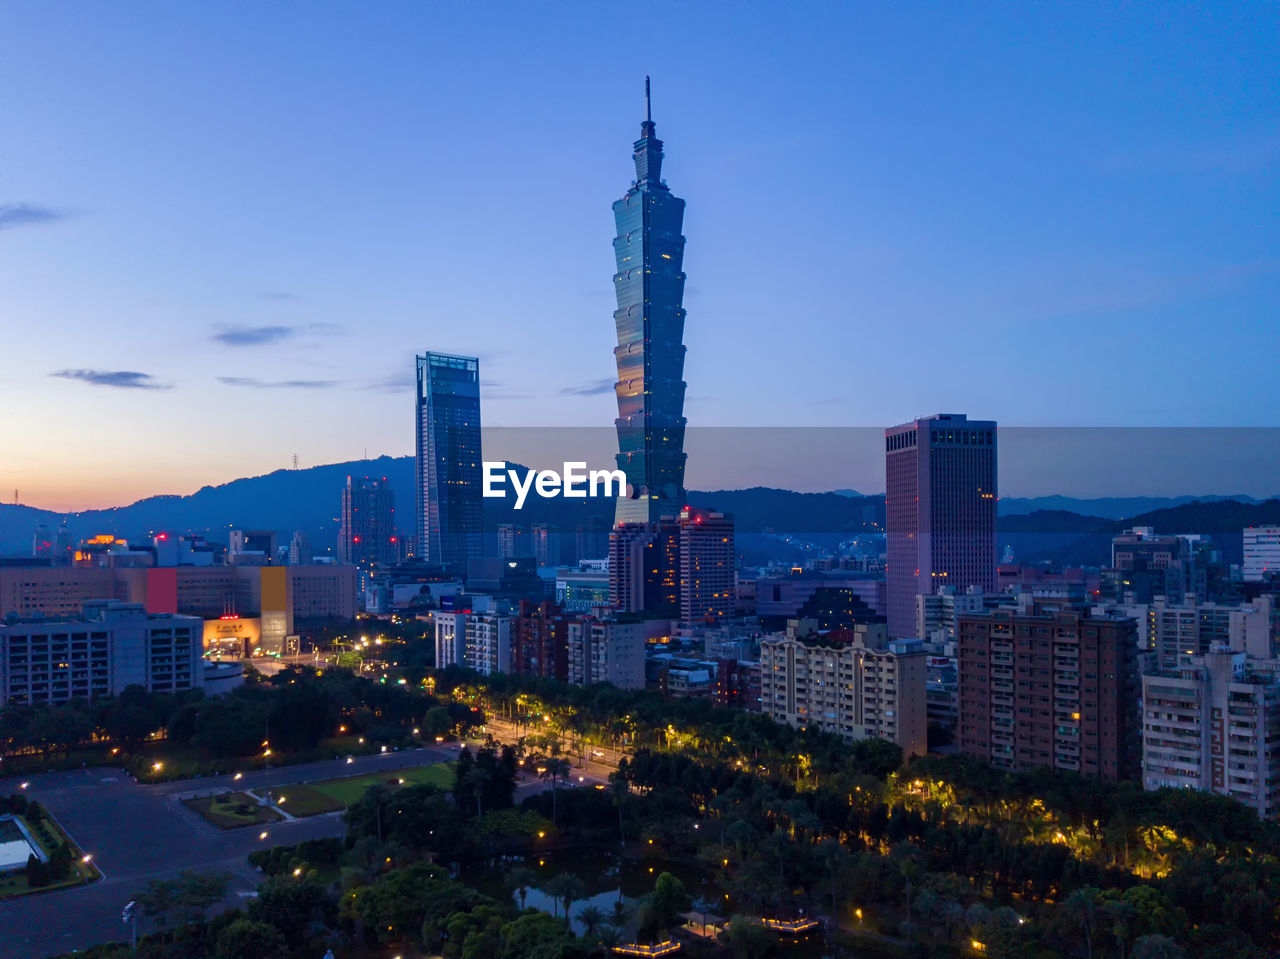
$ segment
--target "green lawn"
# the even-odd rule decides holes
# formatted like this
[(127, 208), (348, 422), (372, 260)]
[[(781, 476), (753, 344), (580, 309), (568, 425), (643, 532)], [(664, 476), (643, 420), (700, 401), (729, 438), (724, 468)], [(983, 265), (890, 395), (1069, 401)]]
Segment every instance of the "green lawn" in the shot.
[(454, 780), (454, 763), (441, 763), (432, 765), (376, 773), (321, 782), (278, 787), (273, 790), (273, 798), (284, 799), (283, 808), (294, 816), (307, 816), (342, 809), (358, 800), (369, 787), (380, 784), (396, 789), (399, 785), (432, 784), (444, 789), (452, 788)]
[(220, 828), (228, 829), (268, 822), (276, 821), (282, 818), (275, 810), (258, 804), (256, 800), (242, 792), (234, 792), (183, 801), (207, 820)]

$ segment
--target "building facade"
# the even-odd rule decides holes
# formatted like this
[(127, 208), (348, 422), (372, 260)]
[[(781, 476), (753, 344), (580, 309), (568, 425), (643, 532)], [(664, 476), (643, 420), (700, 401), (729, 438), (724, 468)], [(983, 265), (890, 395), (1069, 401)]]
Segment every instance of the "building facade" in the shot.
[(952, 586), (960, 590), (973, 585), (993, 593), (996, 585), (997, 434), (995, 422), (970, 420), (964, 414), (938, 414), (885, 431), (888, 628), (893, 638), (914, 636), (917, 595), (933, 594), (939, 587)]
[(513, 618), (509, 604), (483, 596), (474, 596), (465, 624), (464, 665), (482, 674), (507, 673), (511, 671), (511, 635)]
[(680, 621), (682, 625), (708, 624), (730, 619), (735, 615), (736, 554), (733, 518), (717, 512), (686, 506), (679, 514)]
[(793, 620), (786, 634), (761, 640), (761, 697), (763, 713), (778, 721), (797, 727), (816, 728), (852, 741), (875, 736), (900, 744), (905, 757), (927, 753), (926, 669), (924, 645), (918, 640), (890, 640), (885, 624), (859, 624), (853, 629), (818, 634), (813, 620)]
[(1260, 582), (1280, 578), (1280, 526), (1247, 527), (1243, 532), (1243, 577), (1246, 582)]
[(624, 689), (643, 689), (645, 685), (645, 651), (649, 635), (665, 626), (633, 617), (622, 617), (601, 619), (587, 616), (569, 621), (567, 629), (567, 662), (569, 682), (578, 685), (609, 683)]
[(664, 516), (676, 515), (684, 503), (684, 399), (686, 386), (683, 380), (685, 311), (682, 305), (685, 280), (682, 265), (685, 242), (682, 225), (685, 202), (672, 194), (661, 177), (664, 144), (657, 137), (648, 104), (648, 81), (646, 77), (646, 119), (641, 125), (641, 136), (633, 145), (636, 178), (628, 192), (612, 205), (617, 232), (613, 242), (616, 264), (614, 283), (617, 307), (614, 313), (618, 344), (616, 348), (618, 418), (615, 422), (619, 443), (618, 466), (627, 476), (627, 494), (617, 499), (616, 523), (650, 523)]
[(1280, 682), (1275, 675), (1262, 676), (1251, 673), (1248, 655), (1219, 646), (1202, 656), (1186, 657), (1180, 666), (1143, 675), (1143, 785), (1148, 791), (1165, 787), (1198, 789), (1232, 797), (1256, 810), (1264, 819), (1280, 816)]
[(394, 492), (386, 478), (356, 478), (348, 475), (341, 497), (341, 513), (338, 540), (338, 560), (343, 563), (367, 567), (375, 564), (390, 565), (397, 561), (399, 552), (395, 522)]
[(83, 616), (73, 619), (14, 622), (0, 626), (0, 702), (30, 705), (44, 705), (116, 695), (135, 684), (154, 692), (174, 692), (204, 686), (203, 621), (195, 617), (148, 614), (142, 605), (93, 600), (85, 604)]
[(482, 459), (478, 358), (432, 353), (417, 357), (416, 436), (417, 541), (419, 556), (430, 563), (446, 563), (463, 568), (468, 558), (478, 558), (482, 552)]
[(1136, 778), (1140, 762), (1138, 632), (1133, 619), (1091, 616), (1085, 611), (1030, 608), (960, 616), (958, 626), (959, 748), (1002, 769), (1015, 771), (1044, 766), (1111, 781)]
[(566, 682), (568, 678), (568, 626), (571, 618), (552, 602), (536, 603), (523, 599), (519, 604), (512, 624), (511, 637), (511, 673), (538, 676)]

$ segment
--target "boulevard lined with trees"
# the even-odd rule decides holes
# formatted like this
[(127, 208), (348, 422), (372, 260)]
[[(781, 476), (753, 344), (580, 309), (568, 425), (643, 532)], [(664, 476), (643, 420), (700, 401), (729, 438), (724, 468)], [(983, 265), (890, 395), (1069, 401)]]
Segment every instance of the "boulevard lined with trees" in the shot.
[[(284, 712), (297, 706), (324, 730), (344, 725), (406, 737), (432, 713), (451, 736), (496, 716), (520, 741), (461, 752), (452, 790), (428, 784), (370, 789), (347, 810), (345, 840), (264, 853), (265, 893), (242, 910), (175, 926), (160, 908), (148, 911), (150, 955), (223, 956), (251, 941), (264, 956), (301, 956), (332, 947), (339, 956), (438, 950), (447, 957), (599, 955), (621, 940), (656, 942), (672, 934), (699, 895), (702, 911), (739, 916), (720, 939), (691, 936), (683, 947), (689, 955), (766, 956), (779, 939), (754, 920), (822, 917), (830, 955), (1100, 957), (1264, 957), (1280, 946), (1280, 832), (1231, 800), (1195, 792), (1153, 792), (1044, 771), (1012, 776), (966, 759), (927, 757), (904, 767), (897, 747), (875, 739), (853, 743), (776, 724), (759, 715), (608, 687), (580, 688), (509, 676), (482, 677), (453, 669), (433, 673), (416, 686), (375, 683), (340, 671), (290, 670), (245, 690), (228, 709), (244, 711), (281, 721), (281, 740), (309, 749), (307, 736), (289, 739)], [(613, 915), (586, 900), (601, 893), (599, 878), (563, 866), (562, 856), (652, 868), (647, 889)], [(623, 758), (607, 786), (564, 788), (571, 764), (606, 750)], [(216, 727), (195, 703), (170, 704), (164, 732), (193, 736)], [(543, 777), (550, 788), (513, 804), (521, 772)], [(545, 911), (523, 908), (535, 889)]]

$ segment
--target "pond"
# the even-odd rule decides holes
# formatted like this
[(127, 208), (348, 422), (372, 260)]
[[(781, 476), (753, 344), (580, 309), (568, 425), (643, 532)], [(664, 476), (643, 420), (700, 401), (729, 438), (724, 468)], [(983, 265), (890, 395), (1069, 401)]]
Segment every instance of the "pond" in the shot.
[(9, 872), (24, 868), (31, 854), (40, 855), (30, 842), (24, 832), (12, 817), (0, 818), (0, 872)]

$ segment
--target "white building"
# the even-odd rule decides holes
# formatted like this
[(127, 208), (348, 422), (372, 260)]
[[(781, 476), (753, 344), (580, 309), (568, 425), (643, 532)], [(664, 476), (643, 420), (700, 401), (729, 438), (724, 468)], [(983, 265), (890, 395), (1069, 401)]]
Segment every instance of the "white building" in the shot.
[(624, 689), (643, 689), (645, 685), (645, 649), (650, 636), (670, 633), (670, 622), (666, 620), (645, 620), (630, 617), (601, 619), (584, 617), (568, 623), (568, 681), (581, 686), (607, 682)]
[(432, 614), (435, 628), (435, 661), (437, 669), (453, 665), (463, 665), (465, 661), (465, 641), (468, 612), (459, 610), (455, 611), (438, 610)]
[(1148, 791), (1164, 787), (1191, 788), (1232, 796), (1269, 819), (1280, 815), (1280, 702), (1280, 679), (1254, 674), (1246, 654), (1218, 646), (1203, 656), (1187, 657), (1179, 667), (1143, 675), (1143, 785)]
[(512, 616), (509, 604), (484, 596), (475, 596), (471, 598), (472, 608), (465, 624), (464, 665), (486, 675), (509, 671), (511, 656), (511, 630)]
[(889, 641), (885, 624), (859, 624), (852, 630), (835, 630), (819, 636), (814, 620), (790, 620), (787, 633), (761, 641), (761, 693), (764, 714), (796, 727), (814, 727), (853, 740), (876, 736), (900, 744), (906, 756), (927, 753), (926, 654), (921, 640)]
[(86, 601), (82, 618), (73, 620), (18, 622), (0, 625), (0, 701), (35, 705), (116, 695), (132, 684), (157, 692), (172, 692), (204, 686), (204, 663), (202, 657), (203, 621), (197, 617), (146, 613), (144, 606), (107, 600)]
[(1261, 582), (1270, 577), (1280, 577), (1280, 526), (1247, 527), (1243, 532), (1243, 579), (1248, 582)]

